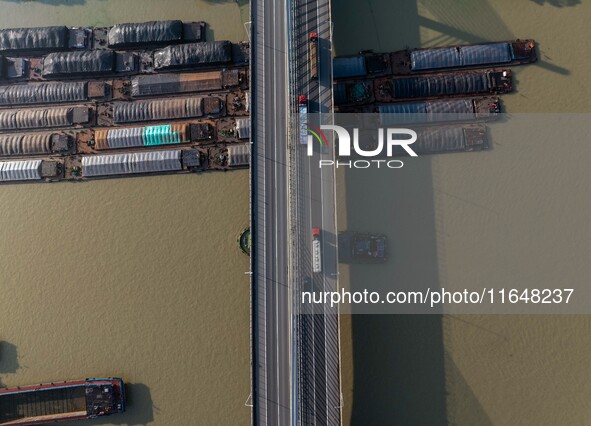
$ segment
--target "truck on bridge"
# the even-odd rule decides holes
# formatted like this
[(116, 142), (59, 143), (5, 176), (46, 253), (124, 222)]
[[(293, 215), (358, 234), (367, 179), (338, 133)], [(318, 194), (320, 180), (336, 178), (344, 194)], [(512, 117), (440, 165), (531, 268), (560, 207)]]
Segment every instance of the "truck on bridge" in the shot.
[(310, 79), (314, 80), (318, 79), (318, 36), (317, 32), (311, 32), (309, 38), (309, 63)]
[(322, 272), (321, 246), (320, 241), (321, 232), (320, 228), (312, 228), (312, 234), (313, 238), (312, 245), (312, 250), (313, 272), (318, 273)]
[(299, 126), (300, 144), (307, 144), (308, 136), (308, 103), (306, 95), (300, 95), (298, 100), (299, 108), (298, 106), (299, 114)]

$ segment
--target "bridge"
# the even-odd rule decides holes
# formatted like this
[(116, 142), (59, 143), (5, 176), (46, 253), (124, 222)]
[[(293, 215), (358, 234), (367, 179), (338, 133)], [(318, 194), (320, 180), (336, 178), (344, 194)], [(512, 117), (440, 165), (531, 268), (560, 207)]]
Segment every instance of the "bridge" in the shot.
[[(332, 37), (329, 0), (251, 0), (252, 143), (251, 184), (251, 277), (252, 423), (258, 425), (341, 425), (340, 358), (338, 311), (324, 306), (318, 311), (300, 304), (299, 293), (302, 289), (330, 291), (336, 289), (338, 284), (334, 169), (319, 169), (319, 159), (334, 159), (334, 145), (314, 147), (313, 156), (308, 156), (306, 146), (299, 144), (297, 109), (297, 97), (306, 94), (310, 111), (315, 113), (318, 124), (332, 122)], [(308, 69), (308, 51), (309, 35), (314, 32), (318, 33), (318, 79), (311, 80)], [(321, 228), (322, 273), (312, 273), (312, 227)]]

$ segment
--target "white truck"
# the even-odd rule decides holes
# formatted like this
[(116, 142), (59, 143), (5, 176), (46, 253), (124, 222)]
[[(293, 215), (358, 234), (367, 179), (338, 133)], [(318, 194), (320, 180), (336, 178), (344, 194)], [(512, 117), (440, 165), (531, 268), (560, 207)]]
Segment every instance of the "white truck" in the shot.
[(312, 228), (312, 234), (313, 238), (312, 245), (312, 263), (314, 273), (318, 273), (322, 272), (321, 244), (320, 238), (321, 234), (320, 228)]

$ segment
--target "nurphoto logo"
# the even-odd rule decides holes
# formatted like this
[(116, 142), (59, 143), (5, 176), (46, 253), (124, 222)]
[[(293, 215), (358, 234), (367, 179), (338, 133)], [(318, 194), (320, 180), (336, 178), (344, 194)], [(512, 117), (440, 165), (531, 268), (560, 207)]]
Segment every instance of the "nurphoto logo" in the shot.
[[(378, 134), (377, 145), (374, 149), (368, 150), (363, 149), (360, 145), (359, 138), (359, 129), (354, 127), (352, 139), (348, 130), (343, 127), (336, 125), (321, 125), (320, 128), (311, 127), (307, 129), (308, 133), (307, 138), (307, 156), (314, 156), (313, 147), (315, 140), (321, 146), (329, 146), (329, 140), (324, 132), (325, 130), (332, 131), (336, 134), (337, 140), (337, 153), (339, 158), (351, 157), (352, 149), (357, 156), (364, 157), (384, 157), (384, 149), (385, 151), (385, 156), (389, 158), (393, 156), (393, 151), (394, 147), (401, 147), (409, 156), (414, 157), (418, 156), (411, 146), (417, 139), (417, 133), (413, 130), (405, 128), (381, 128), (377, 129)], [(404, 165), (402, 161), (398, 160), (376, 159), (367, 160), (365, 159), (360, 159), (352, 161), (328, 160), (321, 159), (319, 162), (319, 167), (329, 167), (364, 168), (375, 167), (379, 168), (383, 165), (389, 168), (400, 168)]]

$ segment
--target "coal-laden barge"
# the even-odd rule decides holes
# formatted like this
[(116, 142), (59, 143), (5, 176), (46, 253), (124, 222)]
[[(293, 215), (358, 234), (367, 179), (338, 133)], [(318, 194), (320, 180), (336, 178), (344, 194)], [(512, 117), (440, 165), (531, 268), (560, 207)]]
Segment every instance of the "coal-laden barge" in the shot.
[(533, 39), (519, 40), (466, 44), (462, 45), (402, 50), (389, 53), (376, 53), (372, 51), (363, 51), (356, 55), (340, 56), (333, 58), (333, 76), (335, 80), (358, 78), (368, 78), (389, 75), (402, 75), (417, 74), (491, 67), (505, 67), (533, 63), (537, 61), (536, 44)]
[(116, 378), (94, 378), (83, 380), (25, 386), (9, 389), (0, 389), (0, 426), (28, 426), (67, 421), (90, 419), (125, 412), (125, 393), (122, 379)]
[(377, 120), (381, 126), (386, 126), (406, 124), (427, 125), (447, 122), (468, 121), (491, 121), (499, 119), (501, 110), (499, 97), (474, 97), (472, 98), (447, 98), (428, 100), (372, 105), (357, 107), (346, 107), (336, 108), (336, 113), (363, 113), (372, 114), (377, 113)]
[(206, 23), (202, 21), (194, 22), (183, 22), (179, 20), (169, 20), (165, 21), (154, 21), (139, 23), (123, 23), (114, 25), (110, 27), (78, 27), (54, 26), (23, 28), (0, 29), (0, 55), (19, 57), (61, 51), (70, 51), (125, 48), (130, 49), (140, 49), (144, 47), (157, 45), (199, 42), (206, 41)]
[(214, 69), (222, 67), (244, 66), (248, 63), (249, 49), (248, 43), (235, 44), (225, 40), (171, 45), (156, 49), (140, 50), (118, 50), (102, 49), (52, 52), (42, 56), (12, 57), (0, 56), (0, 80), (11, 82), (61, 80), (108, 77), (174, 72), (191, 69)]

